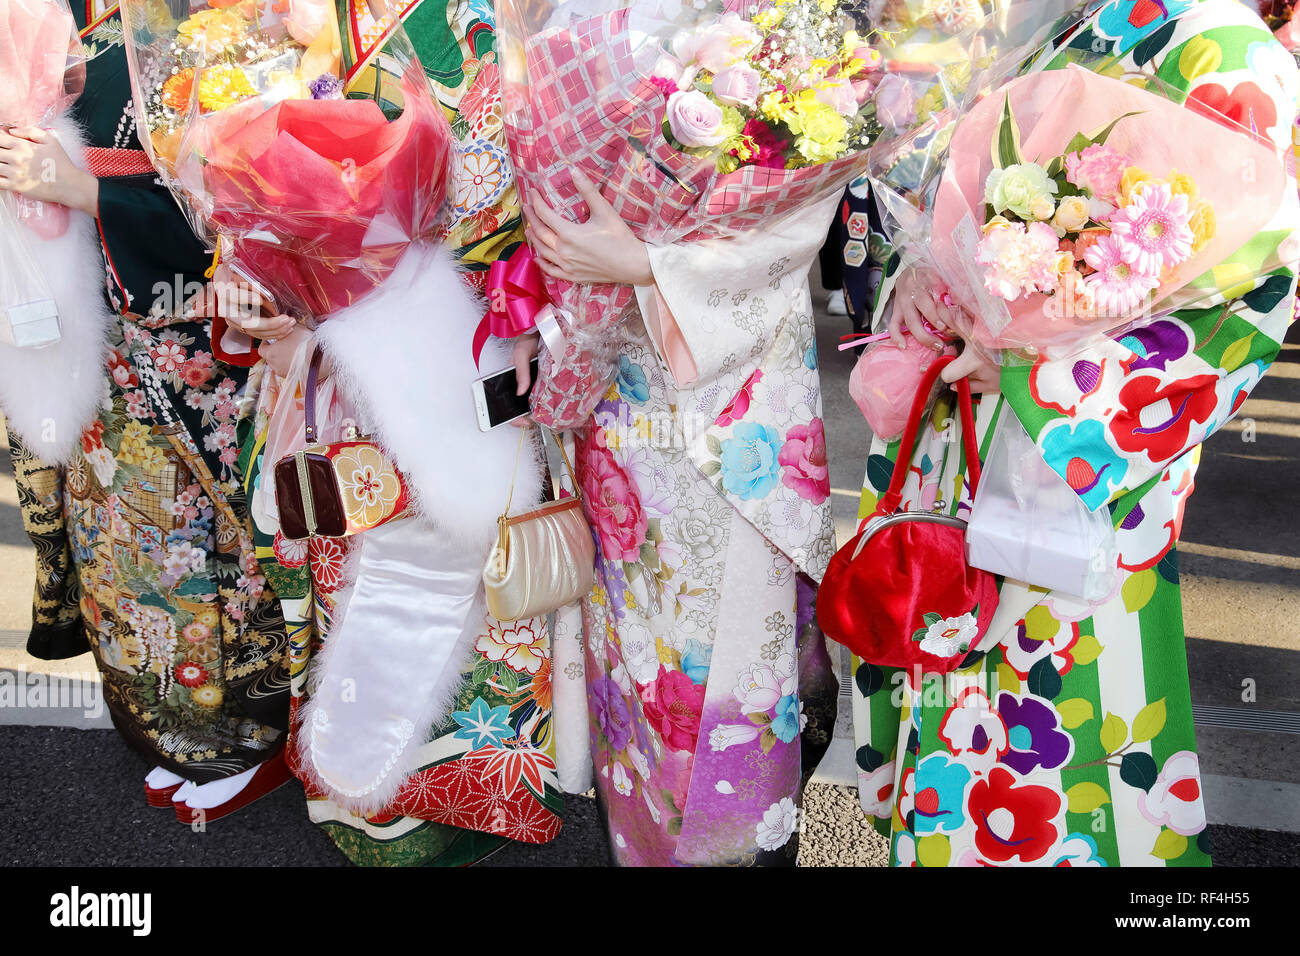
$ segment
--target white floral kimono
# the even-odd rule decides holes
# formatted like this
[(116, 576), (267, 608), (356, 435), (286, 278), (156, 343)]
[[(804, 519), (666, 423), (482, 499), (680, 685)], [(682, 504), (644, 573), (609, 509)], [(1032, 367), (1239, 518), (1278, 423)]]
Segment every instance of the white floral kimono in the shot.
[(650, 251), (657, 286), (637, 291), (649, 331), (621, 349), (619, 374), (577, 446), (584, 503), (599, 544), (597, 586), (582, 608), (595, 773), (617, 860), (635, 865), (795, 862), (802, 787), (829, 740), (836, 694), (822, 637), (811, 621), (812, 582), (822, 575), (834, 546), (808, 268), (825, 236), (833, 199), (781, 220), (763, 234), (658, 247)]

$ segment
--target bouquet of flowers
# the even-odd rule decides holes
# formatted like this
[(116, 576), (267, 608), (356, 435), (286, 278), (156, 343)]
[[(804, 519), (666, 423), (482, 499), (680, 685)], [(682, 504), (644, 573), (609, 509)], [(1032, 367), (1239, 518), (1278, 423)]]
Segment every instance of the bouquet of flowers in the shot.
[(348, 37), (340, 35), (338, 8), (331, 0), (293, 0), (267, 5), (248, 0), (127, 0), (122, 4), (136, 105), (145, 145), (168, 184), (191, 215), (198, 231), (216, 231), (221, 259), (261, 289), (283, 311), (320, 319), (361, 299), (388, 277), (412, 242), (438, 239), (448, 182), (452, 140), (448, 121), (431, 96), (423, 71), (395, 19), (380, 18), (378, 28), (392, 35), (379, 55), (357, 60)]
[[(1099, 338), (1117, 335), (1154, 314), (1204, 304), (1221, 295), (1229, 273), (1232, 287), (1259, 273), (1258, 265), (1231, 260), (1272, 216), (1282, 198), (1287, 168), (1275, 147), (1225, 117), (1187, 108), (1154, 77), (1115, 79), (1072, 65), (1016, 78), (980, 102), (956, 124), (925, 231), (924, 254), (968, 317), (969, 327), (957, 330), (1008, 361), (1044, 354), (1069, 355)], [(1255, 180), (1250, 190), (1240, 190), (1242, 169), (1249, 167)]]
[[(80, 95), (85, 80), (84, 62), (74, 20), (65, 0), (0, 0), (0, 128), (46, 126)], [(65, 207), (34, 201), (7, 190), (0, 191), (0, 279), (0, 344), (31, 348), (48, 346), (60, 340), (59, 312), (53, 291), (33, 253), (33, 240), (48, 240), (62, 236), (69, 226), (69, 212)]]
[[(865, 150), (881, 129), (872, 93), (881, 76), (882, 60), (857, 31), (852, 8), (832, 0), (780, 0), (774, 3), (708, 3), (687, 7), (609, 0), (506, 0), (498, 7), (505, 124), (520, 191), (529, 199), (538, 198), (575, 220), (587, 214), (568, 171), (581, 167), (642, 241), (659, 243), (712, 238), (759, 227), (845, 186), (864, 169)], [(534, 416), (544, 424), (569, 428), (585, 421), (615, 373), (621, 327), (636, 310), (631, 287), (571, 284), (547, 279), (544, 287), (561, 337), (551, 337), (533, 398)]]

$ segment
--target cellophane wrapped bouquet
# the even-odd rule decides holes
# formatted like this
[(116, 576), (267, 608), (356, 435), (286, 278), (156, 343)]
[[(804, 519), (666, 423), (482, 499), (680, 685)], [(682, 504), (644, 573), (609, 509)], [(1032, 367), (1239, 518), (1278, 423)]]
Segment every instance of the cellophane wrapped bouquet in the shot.
[[(84, 57), (73, 17), (65, 0), (0, 0), (0, 128), (47, 126), (81, 95), (85, 80)], [(65, 207), (33, 200), (5, 189), (0, 192), (0, 328), (0, 344), (30, 348), (48, 346), (60, 340), (58, 309), (53, 291), (42, 270), (34, 241), (59, 237), (68, 229), (69, 215)]]
[(377, 28), (390, 35), (379, 53), (359, 61), (352, 53), (358, 47), (340, 34), (338, 7), (330, 0), (127, 0), (122, 4), (137, 112), (147, 151), (199, 230), (217, 234), (221, 260), (265, 294), (280, 311), (319, 320), (358, 301), (385, 280), (414, 241), (440, 239), (452, 148), (449, 123), (429, 92), (425, 75), (396, 19), (376, 10)]
[[(757, 228), (843, 187), (864, 169), (865, 151), (882, 129), (873, 93), (882, 78), (883, 59), (870, 43), (860, 5), (824, 0), (680, 4), (671, 0), (505, 0), (497, 5), (505, 124), (519, 188), (525, 199), (543, 201), (574, 221), (585, 219), (586, 210), (569, 175), (575, 166), (588, 175), (641, 240), (658, 244), (719, 237)], [(573, 427), (585, 422), (615, 373), (617, 353), (636, 308), (631, 287), (610, 285), (575, 285), (550, 279), (545, 283), (563, 339), (561, 348), (547, 350), (532, 400), (535, 419), (553, 427)]]
[[(891, 219), (904, 264), (929, 269), (945, 302), (961, 308), (957, 332), (1003, 364), (1074, 355), (1100, 339), (1118, 336), (1161, 313), (1211, 305), (1224, 297), (1225, 285), (1244, 287), (1279, 263), (1251, 261), (1246, 244), (1277, 210), (1286, 183), (1287, 158), (1272, 142), (1204, 103), (1144, 72), (1127, 69), (1117, 58), (1066, 50), (1068, 62), (1047, 70), (1028, 69), (1046, 50), (1042, 33), (1028, 28), (1029, 42), (1011, 46), (985, 69), (982, 84), (893, 136), (882, 136), (871, 154), (871, 180)], [(1251, 188), (1242, 190), (1242, 169), (1251, 169)]]

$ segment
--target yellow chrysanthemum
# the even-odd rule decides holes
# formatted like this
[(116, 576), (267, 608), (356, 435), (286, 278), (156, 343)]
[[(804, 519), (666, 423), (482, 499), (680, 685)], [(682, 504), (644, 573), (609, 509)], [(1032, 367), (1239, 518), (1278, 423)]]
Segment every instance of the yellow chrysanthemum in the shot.
[(243, 100), (256, 95), (256, 91), (240, 68), (229, 65), (218, 65), (204, 71), (199, 82), (199, 99), (201, 110), (205, 112), (213, 112), (223, 110)]
[(211, 709), (219, 707), (223, 700), (223, 694), (219, 687), (209, 684), (205, 684), (191, 690), (191, 698), (198, 706)]

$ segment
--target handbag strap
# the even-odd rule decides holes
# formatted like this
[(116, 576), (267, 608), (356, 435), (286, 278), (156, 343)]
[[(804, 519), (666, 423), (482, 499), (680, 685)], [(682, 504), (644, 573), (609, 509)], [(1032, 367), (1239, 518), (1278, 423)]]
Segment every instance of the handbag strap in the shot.
[[(508, 516), (513, 498), (514, 487), (525, 439), (529, 432), (529, 428), (520, 428), (520, 440), (517, 450), (515, 463), (506, 506), (503, 517)], [(567, 469), (573, 482), (575, 498), (581, 499), (581, 493), (575, 469), (557, 432), (550, 431), (560, 451)]]
[(307, 373), (304, 400), (305, 426), (305, 433), (308, 444), (316, 444), (317, 440), (316, 417), (316, 398), (318, 378), (323, 355), (320, 345), (315, 345)]
[[(925, 372), (915, 397), (901, 442), (889, 489), (880, 500), (877, 513), (892, 514), (899, 509), (921, 422), (924, 417), (931, 390), (944, 368), (954, 361), (955, 356), (940, 356)], [(973, 497), (977, 489), (980, 473), (979, 451), (976, 439), (973, 402), (968, 379), (962, 377), (955, 385), (967, 464), (966, 468)]]

